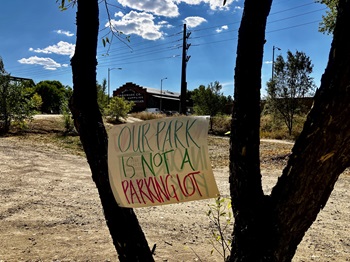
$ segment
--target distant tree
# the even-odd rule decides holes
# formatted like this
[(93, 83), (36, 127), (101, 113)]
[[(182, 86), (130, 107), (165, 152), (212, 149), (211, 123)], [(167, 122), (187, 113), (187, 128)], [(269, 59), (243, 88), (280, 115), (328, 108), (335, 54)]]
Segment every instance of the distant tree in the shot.
[(186, 104), (188, 108), (192, 108), (191, 112), (192, 110), (193, 112), (193, 101), (192, 99), (193, 91), (187, 89), (186, 92)]
[(304, 105), (301, 100), (304, 97), (313, 95), (315, 89), (315, 85), (313, 79), (310, 75), (312, 72), (313, 66), (309, 57), (305, 55), (305, 53), (297, 51), (294, 55), (291, 51), (287, 51), (287, 62), (280, 54), (276, 59), (274, 67), (274, 77), (267, 84), (267, 99), (266, 101), (267, 105), (274, 115), (280, 115), (282, 118), (288, 129), (289, 135), (293, 134), (292, 133), (294, 120), (296, 115), (302, 113)]
[(128, 101), (123, 98), (119, 97), (116, 96), (111, 99), (110, 102), (106, 108), (105, 113), (106, 116), (114, 118), (117, 123), (119, 120), (119, 118), (126, 118), (128, 113), (129, 113), (135, 104), (133, 101)]
[(319, 27), (319, 31), (328, 35), (333, 33), (335, 26), (336, 23), (337, 9), (339, 2), (339, 0), (316, 0), (316, 2), (323, 4), (325, 4), (328, 8), (325, 15), (322, 16), (322, 20), (320, 23)]
[(25, 83), (13, 82), (10, 80), (10, 76), (5, 70), (3, 62), (0, 56), (0, 133), (7, 133), (10, 129), (11, 124), (15, 123), (24, 124), (24, 120), (28, 119), (32, 116), (33, 112), (33, 106), (30, 99), (27, 95), (25, 91)]
[(41, 96), (37, 93), (34, 93), (32, 97), (31, 98), (32, 105), (34, 110), (37, 112), (39, 112), (41, 110), (42, 102), (43, 104)]
[(97, 101), (101, 112), (105, 112), (103, 111), (107, 108), (108, 102), (108, 94), (106, 94), (107, 86), (107, 80), (105, 79), (103, 79), (102, 84), (97, 83), (96, 85), (97, 89)]
[(42, 113), (54, 113), (56, 114), (61, 113), (61, 108), (64, 102), (68, 99), (69, 95), (69, 90), (64, 87), (59, 81), (53, 81), (45, 80), (47, 81), (42, 81), (37, 84), (35, 89), (37, 93), (41, 96), (42, 100), (42, 104), (41, 109)]
[(220, 113), (224, 113), (228, 100), (226, 96), (221, 93), (222, 85), (216, 80), (213, 84), (212, 82), (206, 87), (203, 85), (199, 86), (199, 88), (193, 90), (191, 95), (192, 101), (193, 99), (194, 111), (195, 113), (201, 115), (210, 115), (211, 119), (210, 124), (210, 128), (212, 131), (212, 117)]
[(31, 81), (24, 81), (22, 82), (21, 82), (24, 88), (24, 91), (26, 98), (30, 99), (32, 107), (35, 113), (39, 113), (41, 112), (42, 100), (41, 96), (36, 92), (35, 84)]
[(67, 85), (65, 87), (65, 99), (67, 103), (68, 103), (68, 102), (70, 99), (73, 93), (73, 91), (72, 87), (71, 87)]

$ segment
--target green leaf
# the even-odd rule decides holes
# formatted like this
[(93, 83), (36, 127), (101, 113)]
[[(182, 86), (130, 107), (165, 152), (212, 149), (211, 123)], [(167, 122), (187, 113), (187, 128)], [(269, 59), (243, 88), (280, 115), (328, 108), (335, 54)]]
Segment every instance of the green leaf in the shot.
[(226, 212), (222, 212), (221, 211), (220, 216), (225, 216), (226, 214)]

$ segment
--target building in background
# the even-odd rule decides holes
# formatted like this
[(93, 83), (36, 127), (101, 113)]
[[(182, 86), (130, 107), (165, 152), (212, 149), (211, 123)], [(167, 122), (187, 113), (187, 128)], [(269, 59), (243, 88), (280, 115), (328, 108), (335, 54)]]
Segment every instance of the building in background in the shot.
[(18, 83), (28, 82), (31, 86), (35, 86), (35, 84), (33, 80), (29, 78), (25, 78), (12, 76), (9, 76), (9, 80), (13, 83), (20, 84)]
[(145, 87), (136, 84), (131, 82), (128, 82), (123, 85), (117, 89), (113, 91), (113, 96), (123, 97), (125, 99), (129, 101), (134, 101), (135, 105), (132, 110), (132, 112), (138, 112), (143, 111), (147, 108), (158, 108), (165, 112), (179, 112), (180, 104), (180, 93), (173, 92), (166, 90), (161, 90), (153, 88)]

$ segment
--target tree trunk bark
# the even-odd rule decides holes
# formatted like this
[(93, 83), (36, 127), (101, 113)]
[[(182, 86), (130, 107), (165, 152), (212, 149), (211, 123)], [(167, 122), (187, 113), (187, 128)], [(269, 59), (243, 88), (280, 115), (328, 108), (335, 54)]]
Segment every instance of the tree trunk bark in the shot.
[(268, 200), (263, 194), (261, 182), (259, 153), (260, 139), (259, 129), (260, 125), (260, 102), (261, 74), (263, 51), (265, 40), (265, 30), (267, 18), (271, 8), (272, 0), (264, 0), (258, 1), (250, 0), (246, 0), (239, 32), (235, 73), (235, 88), (234, 95), (235, 107), (232, 117), (232, 121), (230, 143), (230, 188), (233, 212), (235, 219), (231, 255), (229, 261), (260, 261), (266, 252), (268, 245), (266, 238), (268, 228), (265, 226), (271, 222)]
[(77, 25), (76, 44), (75, 53), (71, 60), (73, 76), (73, 94), (70, 105), (76, 127), (79, 133), (87, 159), (91, 169), (93, 179), (98, 190), (103, 208), (106, 221), (109, 230), (120, 261), (154, 261), (145, 236), (132, 209), (122, 208), (118, 206), (115, 200), (109, 183), (107, 157), (108, 139), (99, 108), (97, 102), (96, 73), (96, 68), (97, 62), (96, 58), (99, 21), (98, 0), (78, 0), (76, 21)]
[[(350, 165), (350, 58), (350, 40), (348, 26), (350, 22), (350, 0), (340, 0), (334, 37), (329, 57), (329, 62), (321, 81), (321, 86), (315, 96), (314, 105), (308, 117), (303, 130), (293, 148), (289, 161), (270, 196), (264, 196), (261, 187), (258, 152), (258, 128), (257, 124), (258, 106), (257, 95), (260, 84), (260, 76), (256, 71), (262, 62), (262, 56), (257, 55), (258, 61), (252, 57), (244, 56), (252, 47), (247, 42), (257, 42), (262, 46), (262, 38), (250, 40), (245, 32), (249, 32), (249, 27), (255, 27), (258, 31), (265, 30), (264, 18), (261, 18), (260, 25), (244, 20), (246, 13), (250, 12), (251, 18), (257, 15), (257, 10), (246, 1), (244, 14), (239, 34), (237, 59), (235, 81), (235, 110), (232, 123), (231, 141), (230, 186), (235, 222), (231, 256), (228, 261), (274, 261), (278, 262), (291, 261), (299, 244), (305, 233), (315, 220), (320, 210), (325, 206), (328, 199), (340, 174)], [(265, 10), (270, 7), (270, 1), (264, 1)], [(248, 70), (251, 78), (255, 78), (255, 83), (245, 74)], [(255, 109), (255, 113), (248, 112)]]
[(275, 249), (275, 255), (279, 261), (290, 261), (294, 254), (305, 233), (315, 220), (320, 210), (325, 206), (328, 199), (340, 174), (350, 165), (350, 123), (349, 119), (350, 111), (350, 36), (348, 26), (350, 22), (350, 0), (340, 0), (337, 19), (332, 46), (330, 52), (328, 65), (321, 80), (321, 86), (315, 95), (313, 108), (309, 114), (303, 130), (292, 150), (292, 154), (282, 175), (271, 194), (276, 221), (275, 223), (278, 235), (278, 240)]

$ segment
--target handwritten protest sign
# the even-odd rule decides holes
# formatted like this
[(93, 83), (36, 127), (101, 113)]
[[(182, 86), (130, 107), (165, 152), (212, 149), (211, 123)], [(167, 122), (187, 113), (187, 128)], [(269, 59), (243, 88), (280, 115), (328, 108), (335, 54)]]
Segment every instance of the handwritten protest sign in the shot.
[(115, 126), (109, 131), (108, 156), (109, 176), (112, 190), (118, 204), (123, 207), (142, 207), (175, 203), (217, 197), (219, 193), (214, 177), (209, 159), (207, 141), (208, 121), (203, 117), (183, 117), (165, 118)]

